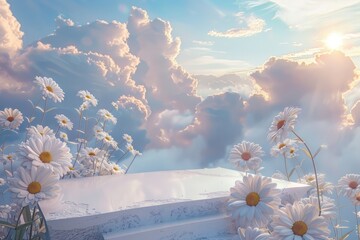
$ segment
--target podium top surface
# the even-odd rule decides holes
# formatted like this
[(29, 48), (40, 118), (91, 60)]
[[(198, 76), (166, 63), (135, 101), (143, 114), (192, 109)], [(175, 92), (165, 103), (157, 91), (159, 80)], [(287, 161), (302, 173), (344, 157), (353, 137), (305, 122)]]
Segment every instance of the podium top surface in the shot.
[[(54, 220), (95, 215), (136, 208), (155, 206), (165, 204), (219, 198), (227, 198), (229, 195), (229, 189), (234, 186), (236, 180), (241, 180), (244, 173), (238, 171), (222, 168), (214, 168), (210, 169), (204, 169), (184, 170), (138, 173), (134, 174), (101, 176), (82, 178), (61, 180), (59, 183), (61, 188), (60, 196), (55, 199), (45, 200), (39, 203), (47, 220)], [(309, 186), (275, 179), (273, 179), (279, 189), (285, 189), (289, 192), (295, 192), (303, 195), (309, 188)]]

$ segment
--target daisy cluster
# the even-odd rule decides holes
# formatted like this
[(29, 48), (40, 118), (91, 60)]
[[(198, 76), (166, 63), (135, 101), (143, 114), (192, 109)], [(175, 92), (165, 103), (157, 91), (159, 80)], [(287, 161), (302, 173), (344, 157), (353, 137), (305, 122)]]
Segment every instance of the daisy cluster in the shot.
[[(32, 103), (32, 116), (25, 118), (20, 110), (11, 108), (0, 109), (0, 136), (4, 139), (11, 134), (19, 134), (22, 141), (16, 145), (3, 142), (0, 147), (0, 163), (2, 163), (4, 172), (0, 173), (0, 189), (2, 193), (0, 197), (0, 204), (8, 197), (4, 196), (10, 193), (13, 199), (12, 204), (0, 205), (0, 239), (10, 236), (7, 226), (18, 226), (21, 220), (25, 221), (20, 217), (25, 210), (37, 206), (38, 201), (57, 197), (59, 193), (59, 180), (66, 178), (86, 177), (104, 175), (125, 174), (137, 156), (142, 154), (132, 146), (133, 140), (130, 135), (124, 134), (120, 142), (116, 141), (111, 134), (111, 130), (117, 122), (117, 118), (108, 109), (101, 109), (97, 111), (96, 117), (89, 117), (89, 109), (97, 106), (98, 101), (88, 90), (80, 90), (77, 95), (83, 101), (76, 110), (78, 116), (77, 125), (64, 114), (54, 114), (49, 126), (45, 125), (46, 116), (57, 108), (49, 108), (49, 102), (63, 102), (65, 93), (52, 78), (42, 77), (36, 77), (34, 82), (38, 85), (41, 91), (41, 96), (39, 103), (43, 102), (42, 106)], [(128, 167), (119, 163), (125, 158), (132, 154), (132, 159)], [(17, 132), (25, 120), (27, 125), (25, 133)], [(112, 111), (117, 111), (119, 107), (117, 102), (112, 102)], [(113, 156), (116, 151), (120, 152), (120, 156), (115, 161)], [(5, 221), (9, 224), (2, 225)], [(27, 230), (30, 235), (32, 230)], [(68, 134), (73, 138), (69, 138)]]
[[(284, 163), (284, 171), (276, 171), (272, 177), (287, 181), (293, 180), (312, 187), (303, 199), (296, 195), (291, 195), (282, 191), (272, 182), (272, 178), (264, 177), (260, 175), (262, 159), (264, 152), (261, 146), (255, 143), (244, 141), (233, 146), (229, 155), (229, 160), (238, 170), (246, 172), (243, 179), (235, 182), (235, 186), (230, 189), (230, 197), (228, 201), (228, 208), (237, 226), (240, 239), (245, 240), (290, 240), (315, 239), (319, 240), (326, 239), (347, 239), (353, 231), (356, 239), (360, 239), (359, 230), (359, 217), (358, 206), (360, 206), (360, 174), (347, 174), (339, 179), (337, 186), (325, 180), (325, 175), (317, 172), (314, 160), (324, 146), (319, 148), (315, 153), (311, 152), (309, 147), (295, 130), (296, 122), (301, 109), (292, 107), (287, 107), (274, 118), (269, 129), (268, 139), (272, 146), (270, 152), (270, 156), (281, 159)], [(332, 197), (341, 195), (349, 199), (354, 207), (354, 213), (357, 223), (354, 229), (342, 235), (342, 229), (347, 227), (342, 225), (340, 211), (337, 206), (337, 202)], [(313, 167), (314, 173), (305, 173), (301, 165), (310, 158)]]

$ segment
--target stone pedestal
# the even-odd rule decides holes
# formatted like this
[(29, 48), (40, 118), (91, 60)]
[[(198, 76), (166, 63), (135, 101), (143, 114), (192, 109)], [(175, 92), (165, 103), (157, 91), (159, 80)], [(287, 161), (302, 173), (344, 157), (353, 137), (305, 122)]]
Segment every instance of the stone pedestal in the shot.
[[(123, 175), (103, 176), (64, 180), (60, 181), (61, 191), (59, 198), (40, 202), (40, 205), (46, 218), (50, 231), (51, 239), (72, 240), (95, 239), (158, 240), (174, 239), (178, 240), (205, 239), (232, 239), (236, 233), (234, 225), (226, 210), (226, 203), (229, 196), (229, 189), (234, 186), (236, 180), (242, 179), (243, 174), (237, 171), (221, 168), (206, 169), (154, 172)], [(274, 179), (279, 188), (289, 193), (294, 193), (298, 196), (303, 196), (309, 188), (309, 186)]]

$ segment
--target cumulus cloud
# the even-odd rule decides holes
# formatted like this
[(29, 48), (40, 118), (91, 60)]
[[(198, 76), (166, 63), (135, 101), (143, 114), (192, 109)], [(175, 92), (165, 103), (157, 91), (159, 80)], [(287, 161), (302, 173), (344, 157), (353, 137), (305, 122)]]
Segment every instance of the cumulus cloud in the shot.
[(239, 20), (239, 21), (245, 25), (244, 27), (236, 28), (232, 28), (223, 32), (212, 30), (208, 32), (208, 35), (216, 37), (225, 37), (229, 38), (242, 37), (248, 37), (256, 34), (262, 32), (266, 24), (264, 20), (253, 15), (247, 17), (241, 12), (240, 12), (236, 14), (236, 16)]
[(22, 39), (23, 33), (20, 29), (21, 25), (13, 15), (10, 9), (10, 5), (8, 4), (6, 0), (0, 0), (0, 55), (7, 54), (11, 56), (15, 54), (18, 50), (22, 48)]
[(195, 76), (198, 81), (197, 93), (204, 98), (208, 96), (214, 95), (218, 95), (227, 92), (235, 92), (241, 95), (245, 99), (257, 92), (257, 87), (255, 81), (246, 75), (230, 74), (220, 76), (208, 75), (197, 75)]

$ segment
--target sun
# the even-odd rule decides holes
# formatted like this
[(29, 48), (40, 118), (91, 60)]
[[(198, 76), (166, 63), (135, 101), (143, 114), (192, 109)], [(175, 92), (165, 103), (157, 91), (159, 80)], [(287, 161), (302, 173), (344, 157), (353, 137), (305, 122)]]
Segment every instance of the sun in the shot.
[(334, 50), (339, 49), (342, 47), (343, 41), (343, 37), (340, 33), (334, 32), (333, 32), (326, 38), (325, 43), (327, 47)]

